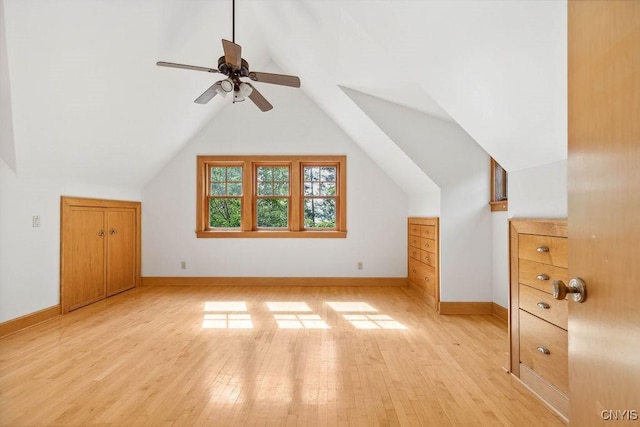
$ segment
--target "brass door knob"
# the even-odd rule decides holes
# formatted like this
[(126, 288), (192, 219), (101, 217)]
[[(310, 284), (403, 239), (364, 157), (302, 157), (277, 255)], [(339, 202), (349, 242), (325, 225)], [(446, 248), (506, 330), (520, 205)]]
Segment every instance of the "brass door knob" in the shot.
[(578, 278), (574, 278), (569, 281), (569, 286), (566, 286), (562, 280), (555, 280), (552, 285), (552, 289), (553, 297), (558, 300), (564, 300), (567, 294), (572, 294), (572, 299), (576, 302), (583, 303), (586, 299), (586, 285), (582, 279)]

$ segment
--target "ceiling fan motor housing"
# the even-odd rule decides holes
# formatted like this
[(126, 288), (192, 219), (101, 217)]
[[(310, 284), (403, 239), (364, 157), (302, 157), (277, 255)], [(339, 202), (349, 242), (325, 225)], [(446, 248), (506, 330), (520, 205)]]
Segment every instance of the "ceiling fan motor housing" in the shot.
[(226, 61), (225, 56), (221, 56), (218, 60), (218, 69), (221, 73), (229, 76), (236, 75), (239, 77), (247, 77), (249, 73), (249, 65), (247, 61), (241, 58), (241, 67), (238, 71), (229, 66)]

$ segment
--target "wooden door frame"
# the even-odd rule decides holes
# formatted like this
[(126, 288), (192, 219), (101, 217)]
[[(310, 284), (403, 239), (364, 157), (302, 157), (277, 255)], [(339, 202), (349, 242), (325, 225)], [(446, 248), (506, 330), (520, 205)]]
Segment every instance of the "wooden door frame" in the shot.
[(120, 208), (135, 209), (135, 215), (136, 227), (135, 234), (135, 259), (134, 263), (135, 273), (135, 287), (139, 286), (141, 282), (141, 202), (103, 199), (84, 198), (61, 196), (60, 227), (60, 294), (59, 298), (62, 315), (68, 313), (70, 308), (65, 300), (65, 290), (67, 270), (68, 267), (65, 263), (64, 255), (66, 250), (66, 241), (70, 235), (69, 223), (68, 219), (72, 208), (78, 207), (109, 208)]

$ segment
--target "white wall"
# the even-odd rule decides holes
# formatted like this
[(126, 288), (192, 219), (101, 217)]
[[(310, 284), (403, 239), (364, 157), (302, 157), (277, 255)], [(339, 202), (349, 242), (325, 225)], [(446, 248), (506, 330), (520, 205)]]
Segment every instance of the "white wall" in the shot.
[(501, 306), (507, 308), (509, 304), (509, 285), (510, 281), (509, 270), (509, 241), (508, 234), (509, 230), (508, 217), (508, 212), (504, 211), (492, 212), (492, 260), (493, 264), (492, 269), (492, 282), (493, 286), (492, 293), (492, 301)]
[(0, 0), (0, 157), (11, 169), (16, 170), (14, 141), (11, 105), (11, 96), (9, 74), (4, 14), (4, 3)]
[(490, 209), (488, 205), (489, 195), (490, 160), (485, 151), (458, 125), (354, 90), (344, 89), (347, 94), (441, 189), (440, 224), (440, 297), (442, 301), (490, 301), (492, 297), (492, 226)]
[(567, 218), (567, 160), (563, 160), (540, 166), (508, 173), (509, 217), (516, 218)]
[[(0, 159), (0, 322), (1, 322), (59, 304), (60, 199), (60, 195), (132, 200), (140, 200), (140, 193), (134, 189), (93, 187), (86, 184), (68, 183), (47, 179), (29, 179), (21, 178)], [(40, 216), (41, 226), (37, 228), (32, 227), (32, 216)]]
[[(275, 106), (269, 113), (262, 113), (250, 102), (226, 105), (221, 113), (198, 134), (143, 190), (143, 276), (253, 276), (290, 277), (335, 276), (406, 277), (407, 254), (406, 223), (408, 204), (407, 196), (336, 125), (299, 90), (261, 85), (260, 89)], [(220, 155), (229, 154), (347, 154), (347, 221), (348, 235), (346, 239), (295, 239), (195, 238), (196, 158), (198, 154)], [(187, 261), (187, 270), (180, 270), (180, 261)], [(356, 270), (358, 260), (364, 263), (363, 271)]]

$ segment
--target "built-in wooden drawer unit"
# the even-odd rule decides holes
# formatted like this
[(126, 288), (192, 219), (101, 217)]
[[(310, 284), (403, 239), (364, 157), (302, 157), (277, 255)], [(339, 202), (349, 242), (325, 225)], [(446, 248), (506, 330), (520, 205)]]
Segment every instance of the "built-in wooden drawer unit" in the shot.
[(421, 262), (422, 262), (432, 267), (436, 267), (435, 262), (437, 256), (433, 253), (423, 250), (421, 250)]
[(421, 261), (422, 257), (422, 252), (423, 252), (420, 248), (412, 247), (414, 246), (409, 246), (409, 257), (419, 261)]
[(513, 375), (517, 377), (568, 421), (568, 345), (567, 341), (568, 319), (568, 300), (555, 300), (552, 295), (553, 282), (558, 279), (568, 284), (568, 249), (566, 220), (529, 220), (511, 219), (510, 224), (510, 300), (509, 326), (510, 344), (510, 368)]
[(439, 261), (438, 257), (439, 233), (439, 223), (438, 218), (415, 218), (408, 218), (408, 278), (409, 284), (417, 290), (424, 296), (426, 302), (433, 307), (437, 309), (439, 301)]
[(521, 234), (519, 239), (518, 250), (518, 258), (566, 268), (568, 266), (567, 259), (567, 239), (565, 238), (546, 236)]
[(410, 234), (409, 237), (409, 248), (416, 248), (421, 249), (421, 238), (418, 236), (417, 236)]
[(566, 395), (568, 394), (568, 374), (567, 333), (568, 332), (520, 309), (520, 361), (557, 388)]
[(543, 292), (520, 283), (519, 288), (519, 304), (520, 308), (567, 331), (568, 315), (568, 303), (567, 299), (559, 301), (554, 299), (551, 294)]
[(520, 258), (519, 261), (518, 278), (518, 282), (535, 288), (547, 293), (551, 293), (552, 284), (554, 280), (561, 280), (565, 283), (568, 283), (568, 272), (567, 268), (542, 263)]
[(430, 239), (434, 239), (436, 234), (435, 230), (435, 226), (426, 226), (422, 225), (424, 226), (420, 226), (421, 233), (421, 237)]
[(421, 241), (421, 249), (432, 253), (437, 254), (438, 250), (438, 246), (436, 241), (432, 239), (422, 238)]

